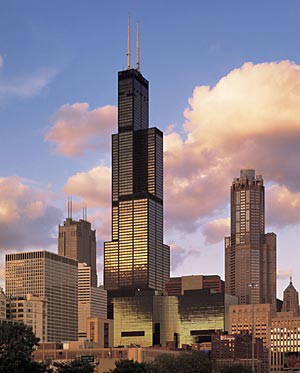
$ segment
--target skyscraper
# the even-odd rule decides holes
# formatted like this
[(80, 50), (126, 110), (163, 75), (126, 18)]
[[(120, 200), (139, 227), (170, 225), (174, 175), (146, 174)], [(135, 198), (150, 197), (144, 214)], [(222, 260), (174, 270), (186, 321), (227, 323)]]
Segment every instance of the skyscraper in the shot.
[(265, 234), (265, 190), (262, 176), (256, 175), (254, 170), (248, 170), (242, 169), (239, 178), (234, 178), (231, 188), (231, 236), (225, 238), (225, 285), (227, 293), (238, 297), (240, 304), (257, 303), (270, 303), (275, 305), (276, 301), (276, 235), (272, 233)]
[(96, 287), (97, 285), (96, 253), (96, 231), (91, 229), (91, 223), (85, 220), (80, 219), (79, 221), (75, 221), (70, 216), (64, 221), (64, 225), (59, 225), (58, 250), (58, 254), (62, 256), (68, 257), (76, 260), (81, 263), (86, 263), (92, 270), (92, 282), (91, 286)]
[(139, 71), (139, 57), (136, 69), (130, 67), (130, 49), (128, 55), (128, 69), (118, 73), (118, 133), (112, 136), (112, 241), (104, 243), (104, 286), (109, 292), (109, 296), (131, 295), (138, 290), (163, 290), (165, 283), (169, 277), (169, 247), (163, 244), (163, 133), (156, 128), (149, 128), (149, 117), (148, 82)]

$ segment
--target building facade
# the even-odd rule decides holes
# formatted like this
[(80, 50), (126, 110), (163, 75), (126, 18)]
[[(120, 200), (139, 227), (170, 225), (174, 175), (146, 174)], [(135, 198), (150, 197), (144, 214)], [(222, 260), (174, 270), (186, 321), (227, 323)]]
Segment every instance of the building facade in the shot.
[(45, 298), (47, 301), (47, 313), (48, 315), (46, 335), (48, 341), (68, 341), (77, 340), (78, 328), (78, 318), (77, 261), (46, 251), (36, 251), (34, 252), (25, 252), (6, 255), (5, 279), (6, 297), (26, 297), (27, 294), (32, 294), (33, 296)]
[(16, 322), (21, 322), (32, 328), (33, 333), (39, 338), (42, 343), (48, 340), (48, 308), (47, 301), (45, 297), (34, 296), (30, 294), (27, 294), (26, 297), (8, 297), (6, 305), (7, 319)]
[(91, 223), (85, 220), (80, 219), (78, 222), (69, 217), (65, 220), (63, 225), (59, 225), (58, 248), (58, 253), (59, 255), (74, 259), (81, 263), (86, 263), (92, 270), (92, 286), (96, 287), (97, 285), (96, 251), (96, 231), (91, 229)]
[(149, 128), (149, 115), (148, 82), (138, 70), (130, 68), (118, 73), (118, 133), (112, 136), (112, 241), (104, 243), (104, 285), (109, 293), (109, 297), (132, 295), (138, 290), (163, 290), (166, 282), (169, 278), (170, 264), (170, 254), (169, 247), (163, 243), (163, 133), (156, 128)]
[(107, 318), (107, 291), (102, 287), (92, 287), (92, 276), (93, 278), (92, 268), (85, 263), (79, 263), (78, 266), (78, 340), (87, 340), (87, 328), (88, 318), (95, 317)]
[[(234, 179), (231, 188), (231, 235), (225, 238), (225, 289), (227, 293), (238, 297), (239, 303), (243, 304), (256, 303), (269, 303), (275, 306), (276, 302), (276, 235), (272, 233), (265, 234), (265, 190), (262, 176), (256, 175), (254, 170), (246, 170), (242, 169), (239, 178)], [(256, 285), (250, 287), (249, 284)]]
[(225, 291), (225, 282), (221, 279), (219, 275), (189, 275), (191, 276), (172, 277), (167, 281), (165, 289), (168, 295), (183, 295), (186, 290), (193, 290), (210, 289), (216, 293)]

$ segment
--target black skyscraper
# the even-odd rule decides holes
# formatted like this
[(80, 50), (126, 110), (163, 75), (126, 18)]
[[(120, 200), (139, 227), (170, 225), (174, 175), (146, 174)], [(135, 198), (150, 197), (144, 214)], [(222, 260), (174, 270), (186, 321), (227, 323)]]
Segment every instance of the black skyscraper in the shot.
[(169, 246), (163, 244), (163, 133), (156, 128), (149, 128), (149, 119), (148, 82), (137, 69), (129, 68), (118, 73), (118, 134), (112, 135), (112, 241), (104, 243), (104, 284), (109, 293), (109, 297), (130, 295), (139, 290), (163, 290), (166, 282), (169, 278), (170, 256)]

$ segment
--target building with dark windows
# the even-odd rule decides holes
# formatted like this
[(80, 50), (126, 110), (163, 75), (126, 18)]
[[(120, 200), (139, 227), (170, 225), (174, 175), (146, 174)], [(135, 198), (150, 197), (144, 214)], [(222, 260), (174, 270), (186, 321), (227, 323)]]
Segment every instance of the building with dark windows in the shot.
[(290, 278), (290, 282), (288, 286), (284, 291), (283, 295), (283, 299), (282, 312), (290, 312), (292, 316), (297, 317), (299, 316), (299, 296), (298, 292), (295, 288), (292, 281), (292, 278)]
[(91, 281), (91, 286), (96, 287), (97, 285), (96, 253), (96, 231), (91, 229), (91, 223), (85, 220), (81, 219), (78, 221), (72, 219), (72, 217), (68, 216), (63, 225), (59, 225), (58, 250), (59, 255), (74, 259), (81, 263), (86, 263), (90, 267), (92, 272)]
[(183, 295), (186, 290), (193, 290), (210, 289), (214, 292), (218, 293), (220, 292), (224, 292), (225, 286), (224, 282), (219, 275), (189, 275), (191, 276), (172, 277), (168, 280), (166, 284), (165, 289), (168, 295)]
[(269, 303), (276, 306), (276, 235), (272, 233), (265, 234), (265, 195), (264, 184), (262, 176), (256, 175), (254, 170), (248, 170), (242, 169), (239, 178), (234, 179), (231, 188), (231, 235), (225, 238), (225, 288), (227, 293), (238, 297), (240, 304), (259, 303)]
[(165, 284), (169, 278), (170, 258), (169, 247), (163, 243), (163, 133), (156, 128), (149, 128), (149, 115), (148, 82), (138, 70), (130, 67), (118, 73), (118, 133), (112, 136), (112, 241), (104, 243), (104, 285), (110, 299), (120, 296), (133, 296), (137, 290), (164, 290)]

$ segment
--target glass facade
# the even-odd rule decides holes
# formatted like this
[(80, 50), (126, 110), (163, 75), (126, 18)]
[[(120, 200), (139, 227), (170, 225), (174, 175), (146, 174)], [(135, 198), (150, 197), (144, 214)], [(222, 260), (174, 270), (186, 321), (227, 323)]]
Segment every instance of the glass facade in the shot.
[(165, 346), (170, 343), (180, 347), (184, 344), (189, 344), (210, 341), (212, 335), (216, 330), (223, 331), (228, 330), (228, 312), (230, 304), (237, 304), (237, 298), (223, 293), (213, 293), (208, 289), (204, 290), (196, 290), (186, 291), (184, 295), (171, 296), (161, 295), (150, 295), (139, 291), (134, 297), (124, 297), (114, 298), (114, 346), (136, 344), (146, 347), (154, 345), (160, 345)]
[(129, 291), (133, 292), (138, 289), (144, 289), (163, 290), (165, 282), (169, 279), (169, 247), (163, 244), (163, 133), (156, 128), (148, 128), (148, 82), (135, 68), (119, 72), (118, 113), (118, 134), (112, 135), (112, 241), (104, 243), (104, 285), (114, 296)]

